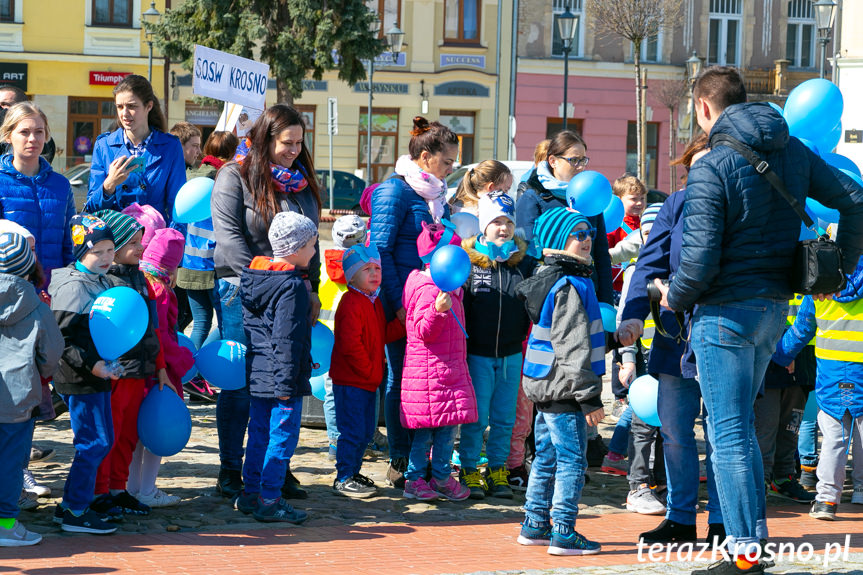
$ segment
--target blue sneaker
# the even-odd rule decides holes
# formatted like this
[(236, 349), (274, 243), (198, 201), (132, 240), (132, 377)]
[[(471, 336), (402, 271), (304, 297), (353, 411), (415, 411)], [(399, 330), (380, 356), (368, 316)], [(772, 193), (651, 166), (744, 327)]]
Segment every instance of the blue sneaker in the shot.
[(601, 544), (589, 540), (574, 530), (572, 530), (565, 534), (555, 531), (551, 532), (551, 540), (548, 549), (548, 553), (552, 555), (564, 556), (575, 555), (590, 555), (599, 553), (601, 548)]
[(529, 546), (548, 546), (552, 535), (550, 522), (542, 523), (534, 522), (526, 518), (521, 527), (521, 531), (517, 539), (518, 544)]
[(235, 509), (247, 515), (252, 514), (255, 510), (257, 508), (259, 495), (258, 493), (248, 493), (244, 490), (240, 492), (240, 493), (235, 502)]

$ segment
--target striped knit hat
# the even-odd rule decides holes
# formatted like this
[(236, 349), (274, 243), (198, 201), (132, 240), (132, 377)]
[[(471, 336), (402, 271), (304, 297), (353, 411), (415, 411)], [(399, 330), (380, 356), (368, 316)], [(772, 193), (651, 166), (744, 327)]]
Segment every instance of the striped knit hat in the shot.
[(570, 234), (575, 226), (583, 222), (590, 226), (589, 220), (579, 212), (568, 208), (559, 207), (548, 210), (539, 217), (534, 224), (534, 240), (540, 250), (544, 249), (563, 250)]
[(640, 226), (648, 225), (652, 225), (658, 214), (663, 204), (661, 203), (652, 203), (647, 206), (641, 217), (640, 222)]
[(35, 254), (24, 236), (17, 233), (5, 232), (0, 234), (0, 273), (12, 274), (21, 277), (26, 277), (33, 267), (36, 261)]
[(100, 218), (109, 225), (114, 236), (115, 242), (115, 250), (118, 250), (128, 243), (137, 232), (143, 229), (143, 226), (130, 216), (110, 209), (106, 209), (95, 212), (94, 215)]

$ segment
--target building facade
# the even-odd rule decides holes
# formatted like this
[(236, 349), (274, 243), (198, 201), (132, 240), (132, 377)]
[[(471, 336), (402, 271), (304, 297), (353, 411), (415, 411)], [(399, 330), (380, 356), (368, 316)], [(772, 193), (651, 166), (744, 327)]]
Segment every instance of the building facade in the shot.
[(840, 33), (839, 41), (831, 54), (835, 56), (836, 69), (835, 80), (843, 95), (844, 105), (842, 120), (842, 137), (836, 151), (854, 161), (858, 167), (863, 167), (863, 109), (855, 101), (863, 92), (863, 37), (856, 33), (856, 28), (863, 20), (863, 5), (858, 2), (843, 2), (837, 15), (837, 26)]

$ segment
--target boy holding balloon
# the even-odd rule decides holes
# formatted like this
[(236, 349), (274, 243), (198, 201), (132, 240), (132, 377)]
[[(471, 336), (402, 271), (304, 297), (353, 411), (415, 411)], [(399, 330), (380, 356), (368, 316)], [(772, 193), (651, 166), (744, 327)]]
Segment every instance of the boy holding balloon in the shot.
[(591, 278), (591, 249), (596, 230), (583, 214), (568, 208), (553, 208), (540, 215), (534, 226), (534, 239), (542, 249), (545, 265), (532, 277), (522, 282), (515, 291), (523, 299), (529, 316), (534, 325), (529, 338), (523, 370), (522, 389), (538, 410), (535, 425), (536, 452), (526, 492), (525, 517), (518, 540), (521, 545), (546, 546), (551, 555), (582, 555), (599, 553), (601, 544), (589, 540), (574, 530), (587, 466), (587, 425), (598, 425), (604, 415), (600, 397), (605, 366), (606, 341), (599, 305)]

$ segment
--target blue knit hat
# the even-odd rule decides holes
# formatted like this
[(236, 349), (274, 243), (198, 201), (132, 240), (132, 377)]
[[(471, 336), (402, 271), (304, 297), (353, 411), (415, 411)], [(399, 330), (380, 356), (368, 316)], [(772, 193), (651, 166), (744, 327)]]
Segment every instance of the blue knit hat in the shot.
[(21, 277), (26, 277), (34, 266), (36, 261), (35, 255), (29, 244), (28, 240), (21, 234), (8, 232), (0, 233), (0, 273), (15, 275)]
[(652, 203), (647, 206), (642, 215), (640, 221), (640, 226), (648, 225), (652, 225), (658, 214), (663, 204), (661, 203)]
[(73, 245), (73, 255), (79, 261), (97, 243), (104, 240), (114, 241), (113, 233), (108, 224), (101, 219), (93, 215), (87, 214), (81, 214), (71, 217), (71, 234)]
[(583, 222), (590, 226), (590, 222), (584, 215), (570, 208), (557, 207), (549, 210), (542, 214), (534, 223), (534, 240), (540, 250), (544, 249), (563, 250), (570, 234), (575, 226)]
[(373, 262), (380, 266), (381, 264), (381, 258), (376, 245), (372, 243), (368, 246), (357, 244), (347, 249), (342, 256), (342, 266), (347, 283), (351, 282), (352, 277), (368, 263)]

